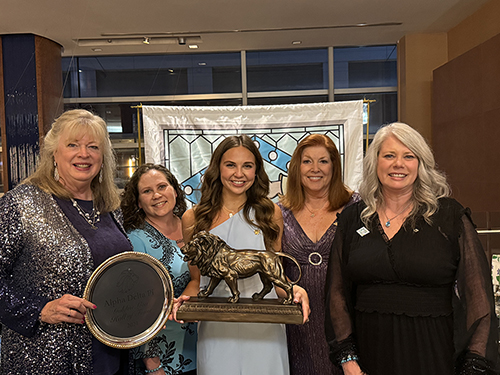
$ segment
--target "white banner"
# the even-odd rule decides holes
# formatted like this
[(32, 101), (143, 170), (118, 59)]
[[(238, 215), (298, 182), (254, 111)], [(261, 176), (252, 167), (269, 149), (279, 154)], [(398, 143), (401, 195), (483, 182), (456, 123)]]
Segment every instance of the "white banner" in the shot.
[(246, 134), (255, 141), (263, 157), (266, 171), (271, 181), (270, 198), (277, 202), (277, 195), (283, 193), (286, 186), (287, 167), (296, 146), (306, 136), (313, 133), (320, 133), (329, 136), (335, 143), (341, 155), (344, 183), (352, 189), (357, 191), (362, 175), (363, 141), (363, 101), (358, 101), (270, 106), (200, 107), (158, 106), (143, 106), (143, 115), (145, 154), (146, 163), (163, 164), (174, 174), (184, 189), (187, 199), (193, 204), (198, 203), (200, 183), (213, 151), (224, 138), (231, 135)]

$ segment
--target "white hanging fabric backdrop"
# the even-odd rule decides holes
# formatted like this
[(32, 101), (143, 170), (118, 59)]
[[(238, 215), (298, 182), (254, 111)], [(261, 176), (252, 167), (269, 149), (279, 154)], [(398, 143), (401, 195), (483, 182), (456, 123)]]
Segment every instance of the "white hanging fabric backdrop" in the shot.
[(165, 165), (176, 177), (184, 189), (187, 198), (192, 205), (198, 202), (200, 183), (213, 151), (224, 138), (231, 135), (246, 134), (255, 141), (265, 162), (265, 168), (271, 181), (270, 198), (277, 202), (277, 194), (284, 193), (286, 186), (287, 167), (293, 152), (299, 142), (308, 135), (314, 133), (324, 134), (332, 138), (341, 155), (344, 183), (353, 190), (357, 190), (362, 176), (363, 140), (363, 100), (355, 101), (309, 104), (265, 106), (247, 106), (191, 107), (169, 106), (142, 106), (144, 132), (145, 162)]

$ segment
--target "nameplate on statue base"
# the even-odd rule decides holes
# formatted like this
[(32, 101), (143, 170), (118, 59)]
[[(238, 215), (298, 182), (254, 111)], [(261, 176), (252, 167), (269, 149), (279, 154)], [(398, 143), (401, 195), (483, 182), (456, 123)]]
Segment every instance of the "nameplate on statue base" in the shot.
[(191, 297), (189, 300), (184, 302), (177, 312), (177, 319), (187, 321), (209, 321), (232, 322), (270, 323), (293, 324), (303, 324), (303, 318), (301, 306), (298, 304), (282, 304), (282, 299), (265, 299), (256, 301), (250, 298), (242, 298), (236, 303), (232, 303), (228, 302), (227, 298), (219, 297), (209, 297), (205, 298)]

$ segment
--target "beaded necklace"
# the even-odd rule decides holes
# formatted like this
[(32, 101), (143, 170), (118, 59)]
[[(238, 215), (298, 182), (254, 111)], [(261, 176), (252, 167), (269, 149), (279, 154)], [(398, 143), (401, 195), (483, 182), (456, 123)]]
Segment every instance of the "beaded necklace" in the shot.
[(77, 201), (72, 198), (71, 199), (72, 203), (78, 212), (80, 216), (82, 216), (85, 220), (91, 227), (92, 229), (97, 230), (98, 228), (95, 224), (99, 222), (100, 220), (100, 211), (95, 209), (94, 203), (93, 206), (92, 211), (89, 213), (83, 210), (83, 208), (79, 205)]

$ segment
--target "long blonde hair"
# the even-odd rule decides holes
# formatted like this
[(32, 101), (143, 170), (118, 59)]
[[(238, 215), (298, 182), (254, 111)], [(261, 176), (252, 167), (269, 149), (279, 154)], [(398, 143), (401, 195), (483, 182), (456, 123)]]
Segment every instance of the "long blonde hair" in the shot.
[(384, 198), (382, 192), (382, 186), (377, 176), (378, 157), (382, 144), (389, 136), (393, 136), (406, 146), (418, 158), (418, 174), (413, 186), (413, 190), (411, 200), (413, 204), (413, 208), (408, 217), (408, 221), (413, 227), (418, 216), (422, 215), (427, 223), (432, 224), (431, 216), (438, 210), (438, 198), (450, 196), (450, 188), (443, 173), (437, 170), (435, 160), (431, 149), (423, 137), (414, 129), (407, 124), (395, 122), (379, 129), (367, 151), (364, 161), (363, 179), (359, 191), (361, 196), (367, 207), (361, 212), (361, 218), (365, 225), (369, 224), (378, 207), (384, 206)]
[(105, 121), (100, 117), (86, 110), (80, 109), (65, 111), (52, 125), (51, 129), (46, 135), (41, 150), (39, 164), (37, 170), (29, 177), (21, 183), (36, 185), (47, 193), (52, 194), (62, 199), (68, 199), (72, 198), (72, 194), (60, 183), (54, 180), (54, 153), (58, 147), (61, 136), (64, 131), (68, 130), (71, 137), (77, 137), (85, 133), (89, 134), (99, 142), (103, 157), (102, 176), (102, 183), (99, 182), (99, 174), (95, 176), (91, 183), (91, 187), (93, 195), (94, 203), (99, 210), (103, 213), (116, 210), (120, 204), (120, 200), (116, 186), (114, 182), (114, 174), (116, 170), (116, 162), (114, 152), (111, 145)]

